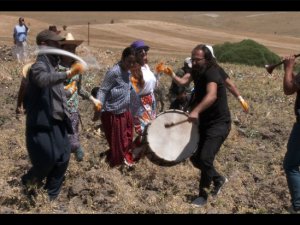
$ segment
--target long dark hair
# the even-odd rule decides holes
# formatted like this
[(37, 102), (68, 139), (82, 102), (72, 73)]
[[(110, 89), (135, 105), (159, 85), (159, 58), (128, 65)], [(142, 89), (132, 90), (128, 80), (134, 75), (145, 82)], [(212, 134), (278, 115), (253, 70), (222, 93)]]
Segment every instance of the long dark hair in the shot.
[(129, 46), (130, 47), (127, 47), (123, 50), (121, 58), (121, 62), (122, 61), (126, 58), (132, 55), (133, 56), (135, 57), (135, 52), (134, 48), (133, 48)]
[(212, 66), (218, 66), (217, 62), (216, 61), (211, 52), (207, 46), (203, 44), (200, 44), (196, 46), (193, 50), (193, 52), (195, 51), (202, 50), (204, 53), (204, 57), (207, 62), (207, 66), (208, 68)]
[(126, 69), (124, 68), (125, 64), (124, 63), (125, 59), (131, 56), (135, 57), (135, 50), (131, 47), (127, 47), (123, 50), (122, 54), (121, 59), (118, 63), (122, 69), (122, 70)]

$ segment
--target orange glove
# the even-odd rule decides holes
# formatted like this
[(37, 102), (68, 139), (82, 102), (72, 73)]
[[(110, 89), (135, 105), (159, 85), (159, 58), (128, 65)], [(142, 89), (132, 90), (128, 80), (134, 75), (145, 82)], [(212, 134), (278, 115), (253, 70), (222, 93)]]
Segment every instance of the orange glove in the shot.
[(165, 72), (164, 71), (165, 67), (163, 62), (160, 62), (160, 63), (156, 65), (155, 69), (157, 73)]
[(67, 78), (69, 79), (73, 77), (74, 75), (83, 73), (85, 69), (83, 65), (82, 64), (77, 62), (78, 63), (74, 63), (71, 67), (71, 69), (67, 71)]
[(95, 110), (96, 112), (100, 112), (102, 108), (102, 106), (101, 102), (99, 102), (95, 104)]
[(164, 73), (170, 76), (173, 76), (173, 71), (171, 67), (170, 66), (166, 66), (164, 69)]
[(93, 103), (94, 104), (94, 108), (95, 112), (100, 112), (102, 108), (102, 104), (99, 100), (95, 98), (91, 95), (89, 98)]
[(160, 62), (162, 63), (157, 64), (155, 68), (157, 73), (162, 73), (162, 72), (172, 77), (176, 76), (175, 75), (171, 67), (169, 66), (165, 66), (163, 62)]
[(238, 96), (238, 99), (240, 103), (241, 104), (244, 111), (244, 112), (248, 113), (249, 111), (249, 107), (248, 103), (244, 100), (242, 96)]
[(65, 86), (64, 87), (65, 90), (67, 90), (71, 88), (74, 88), (76, 85), (76, 81), (72, 81), (72, 82)]
[(69, 90), (72, 95), (76, 90), (77, 92), (77, 82), (76, 81), (72, 81), (72, 82), (64, 87), (65, 90)]

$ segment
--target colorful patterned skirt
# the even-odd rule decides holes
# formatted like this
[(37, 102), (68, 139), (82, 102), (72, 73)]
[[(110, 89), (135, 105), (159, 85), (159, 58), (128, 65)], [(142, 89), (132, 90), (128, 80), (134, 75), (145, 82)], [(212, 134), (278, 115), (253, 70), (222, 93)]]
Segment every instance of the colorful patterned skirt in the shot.
[(140, 101), (135, 104), (139, 104), (139, 106), (137, 112), (134, 116), (133, 121), (134, 119), (134, 127), (136, 132), (139, 136), (143, 136), (144, 134), (145, 129), (150, 122), (154, 119), (156, 118), (156, 103), (154, 95), (154, 93), (150, 93), (150, 94), (142, 96), (139, 97)]

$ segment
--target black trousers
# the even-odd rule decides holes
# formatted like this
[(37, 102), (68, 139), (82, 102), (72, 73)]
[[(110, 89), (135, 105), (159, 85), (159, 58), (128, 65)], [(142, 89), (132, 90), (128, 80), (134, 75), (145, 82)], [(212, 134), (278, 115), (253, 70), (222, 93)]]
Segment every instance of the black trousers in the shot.
[(201, 174), (199, 188), (199, 196), (206, 195), (205, 189), (210, 187), (212, 181), (215, 184), (221, 180), (222, 176), (218, 173), (214, 167), (213, 163), (216, 155), (220, 149), (221, 146), (227, 137), (230, 131), (231, 127), (231, 122), (223, 122), (207, 126), (199, 126), (200, 139), (199, 142), (198, 147), (194, 155), (190, 158), (193, 165), (197, 168), (201, 170)]
[(44, 187), (47, 191), (51, 200), (57, 197), (61, 189), (64, 178), (65, 173), (67, 169), (70, 157), (71, 150), (67, 133), (65, 122), (59, 121), (54, 121), (51, 130), (40, 129), (34, 128), (26, 127), (26, 136), (27, 148), (32, 165), (31, 169), (22, 177), (22, 182), (25, 184), (29, 182), (32, 183), (41, 183), (46, 177), (46, 183)]

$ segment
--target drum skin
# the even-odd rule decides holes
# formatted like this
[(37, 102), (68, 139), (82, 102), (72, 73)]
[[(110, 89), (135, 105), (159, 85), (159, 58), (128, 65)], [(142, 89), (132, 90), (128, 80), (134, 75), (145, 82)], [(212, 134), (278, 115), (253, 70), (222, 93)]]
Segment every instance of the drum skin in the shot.
[(166, 123), (174, 123), (185, 120), (189, 117), (187, 115), (185, 112), (177, 110), (168, 110), (158, 115), (156, 119), (152, 121), (147, 130), (148, 154), (147, 155), (150, 161), (158, 165), (163, 166), (172, 166), (177, 164), (183, 161), (191, 156), (196, 151), (199, 140), (199, 134), (197, 125), (192, 123), (186, 122), (172, 126), (168, 128), (164, 127)]

